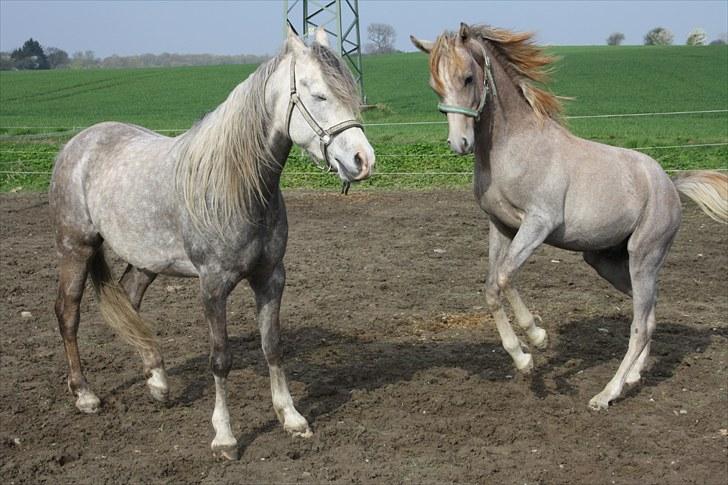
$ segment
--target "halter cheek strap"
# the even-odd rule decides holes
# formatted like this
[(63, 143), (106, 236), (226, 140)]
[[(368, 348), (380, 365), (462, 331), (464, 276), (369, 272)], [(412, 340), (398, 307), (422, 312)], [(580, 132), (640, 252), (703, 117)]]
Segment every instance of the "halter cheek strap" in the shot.
[(497, 97), (497, 90), (492, 72), (490, 59), (485, 50), (481, 44), (481, 48), (484, 57), (483, 80), (482, 90), (479, 104), (477, 109), (473, 109), (460, 106), (450, 105), (438, 103), (438, 110), (443, 113), (451, 113), (460, 114), (474, 118), (477, 122), (485, 106), (488, 94), (492, 91), (493, 97)]
[(331, 164), (328, 153), (328, 148), (335, 137), (344, 131), (351, 128), (359, 128), (363, 129), (363, 125), (358, 120), (348, 120), (334, 125), (326, 129), (320, 125), (306, 107), (297, 92), (295, 72), (295, 58), (292, 57), (290, 71), (290, 99), (287, 112), (286, 123), (286, 128), (290, 137), (290, 124), (294, 108), (297, 108), (304, 119), (318, 137), (320, 142), (321, 149), (326, 165), (322, 166), (317, 163), (318, 167), (330, 172)]

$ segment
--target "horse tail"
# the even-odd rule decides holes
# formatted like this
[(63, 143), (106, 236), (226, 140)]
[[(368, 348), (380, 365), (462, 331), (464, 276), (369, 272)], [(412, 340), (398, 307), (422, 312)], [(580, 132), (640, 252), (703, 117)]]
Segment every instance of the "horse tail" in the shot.
[(143, 320), (130, 301), (127, 293), (120, 283), (114, 280), (104, 256), (103, 247), (99, 247), (91, 261), (90, 274), (99, 302), (101, 314), (108, 325), (124, 340), (132, 345), (141, 352), (146, 351), (151, 351), (157, 348), (157, 343), (153, 332), (148, 323)]
[(678, 191), (692, 199), (711, 218), (721, 223), (728, 223), (728, 174), (715, 171), (697, 171), (679, 177), (673, 180), (673, 182)]

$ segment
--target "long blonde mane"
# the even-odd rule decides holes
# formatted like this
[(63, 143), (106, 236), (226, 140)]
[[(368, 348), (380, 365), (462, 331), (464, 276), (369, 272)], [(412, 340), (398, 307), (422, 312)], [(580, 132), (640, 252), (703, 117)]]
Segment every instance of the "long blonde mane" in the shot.
[[(550, 79), (550, 68), (559, 58), (545, 53), (542, 48), (534, 44), (534, 34), (529, 32), (517, 32), (486, 26), (470, 26), (470, 33), (475, 40), (493, 48), (491, 50), (514, 82), (518, 86), (526, 100), (539, 117), (549, 117), (557, 121), (561, 121), (562, 106), (560, 98), (533, 83), (546, 84)], [(438, 70), (441, 57), (455, 44), (457, 34), (447, 33), (440, 36), (433, 47), (430, 58), (430, 68), (435, 85), (443, 82)]]
[(245, 81), (237, 86), (223, 103), (180, 138), (180, 153), (175, 176), (177, 187), (181, 192), (185, 205), (195, 224), (202, 227), (211, 227), (221, 231), (231, 218), (241, 218), (247, 221), (253, 220), (250, 211), (256, 201), (264, 203), (268, 197), (263, 181), (264, 170), (277, 164), (267, 142), (271, 116), (268, 111), (265, 96), (266, 81), (281, 61), (280, 55), (263, 64)]

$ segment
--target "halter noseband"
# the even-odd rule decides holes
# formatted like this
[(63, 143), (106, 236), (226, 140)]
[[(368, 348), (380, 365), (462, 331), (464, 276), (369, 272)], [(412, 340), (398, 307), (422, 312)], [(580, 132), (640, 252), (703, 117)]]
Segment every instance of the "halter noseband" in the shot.
[[(316, 163), (318, 167), (329, 172), (332, 166), (329, 157), (327, 149), (335, 137), (344, 131), (351, 128), (358, 128), (363, 129), (363, 125), (358, 120), (347, 120), (332, 126), (327, 129), (323, 128), (315, 119), (306, 107), (297, 92), (295, 72), (295, 58), (292, 56), (290, 71), (290, 99), (287, 113), (286, 124), (286, 128), (290, 138), (290, 124), (294, 108), (297, 107), (299, 111), (304, 119), (319, 138), (321, 149), (326, 163), (326, 167)], [(343, 182), (348, 193), (348, 182)]]
[(461, 114), (473, 118), (478, 121), (486, 103), (488, 93), (492, 90), (493, 97), (497, 97), (497, 90), (492, 72), (490, 59), (482, 45), (480, 45), (484, 57), (483, 78), (483, 85), (479, 104), (477, 109), (473, 109), (460, 106), (449, 105), (438, 102), (438, 110), (444, 114), (449, 113)]

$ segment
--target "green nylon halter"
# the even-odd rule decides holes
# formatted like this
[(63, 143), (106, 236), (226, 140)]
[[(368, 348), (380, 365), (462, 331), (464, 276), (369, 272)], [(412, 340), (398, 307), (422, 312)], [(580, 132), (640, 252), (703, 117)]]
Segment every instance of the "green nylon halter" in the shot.
[(438, 110), (444, 114), (448, 113), (461, 114), (473, 118), (478, 121), (485, 105), (488, 94), (492, 88), (493, 97), (497, 97), (497, 90), (492, 72), (490, 59), (482, 46), (481, 47), (484, 56), (483, 81), (483, 86), (480, 101), (477, 109), (473, 109), (460, 106), (449, 105), (441, 103), (438, 103)]

